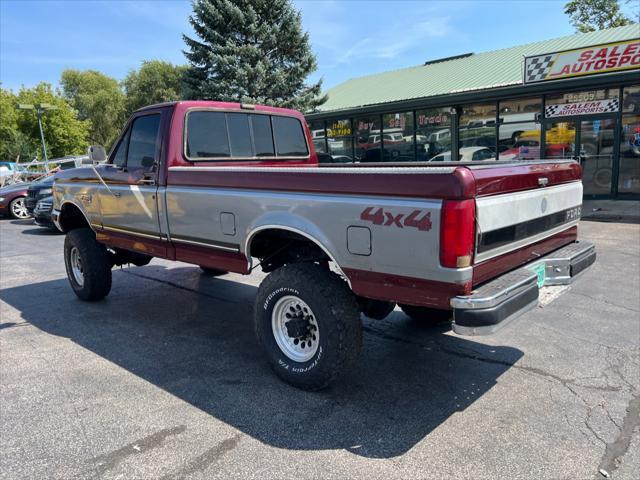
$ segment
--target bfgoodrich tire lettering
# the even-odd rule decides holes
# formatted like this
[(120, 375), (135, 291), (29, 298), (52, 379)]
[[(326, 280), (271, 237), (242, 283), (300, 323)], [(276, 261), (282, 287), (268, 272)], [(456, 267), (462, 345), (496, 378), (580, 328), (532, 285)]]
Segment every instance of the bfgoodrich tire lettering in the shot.
[[(272, 367), (278, 376), (291, 385), (308, 390), (317, 390), (326, 387), (352, 366), (357, 358), (361, 348), (362, 336), (359, 310), (355, 297), (341, 278), (319, 265), (318, 264), (291, 264), (280, 268), (270, 274), (260, 285), (256, 299), (254, 314), (256, 335), (263, 348)], [(314, 317), (311, 325), (317, 325), (318, 341), (317, 349), (312, 357), (306, 361), (293, 361), (278, 345), (272, 325), (274, 308), (283, 297), (300, 299), (302, 304), (308, 306)]]
[(112, 263), (106, 248), (96, 240), (95, 233), (89, 228), (72, 229), (66, 236), (64, 246), (64, 253), (65, 265), (69, 282), (73, 290), (80, 299), (87, 301), (95, 301), (104, 298), (109, 292), (111, 288), (112, 276), (111, 267)]

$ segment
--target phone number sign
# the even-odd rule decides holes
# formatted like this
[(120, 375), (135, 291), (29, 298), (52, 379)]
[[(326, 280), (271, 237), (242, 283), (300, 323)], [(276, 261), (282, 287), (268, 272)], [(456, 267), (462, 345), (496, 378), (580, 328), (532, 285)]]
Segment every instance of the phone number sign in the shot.
[(627, 70), (640, 69), (640, 40), (636, 39), (626, 41), (534, 56), (525, 58), (524, 83), (533, 83), (589, 75), (600, 74)]

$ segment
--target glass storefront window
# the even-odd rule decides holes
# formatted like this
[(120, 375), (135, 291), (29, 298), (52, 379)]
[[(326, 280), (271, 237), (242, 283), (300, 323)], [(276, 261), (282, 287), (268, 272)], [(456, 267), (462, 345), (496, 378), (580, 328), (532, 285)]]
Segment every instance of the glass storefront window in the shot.
[(409, 162), (415, 160), (415, 155), (413, 139), (414, 139), (414, 131), (413, 112), (404, 112), (402, 113), (384, 114), (383, 119), (382, 139), (383, 147), (383, 157), (384, 161), (399, 162)]
[(318, 120), (307, 123), (310, 130), (315, 151), (318, 153), (327, 153), (326, 141), (325, 132), (325, 125), (323, 120)]
[(427, 161), (435, 156), (444, 152), (449, 152), (450, 157), (451, 143), (451, 119), (450, 108), (440, 108), (438, 109), (420, 110), (416, 111), (416, 149), (418, 161)]
[(546, 131), (545, 142), (546, 140), (545, 154), (545, 158), (550, 159), (556, 159), (573, 158), (574, 156), (576, 133), (576, 123), (573, 121), (547, 121), (545, 127)]
[(328, 153), (332, 156), (335, 163), (347, 163), (353, 161), (353, 143), (351, 119), (333, 119), (327, 121), (327, 141)]
[(618, 191), (621, 193), (627, 193), (640, 194), (640, 115), (625, 115), (622, 119), (622, 123), (620, 131), (620, 157), (619, 170)]
[(460, 155), (463, 157), (475, 147), (483, 147), (488, 148), (496, 155), (496, 103), (485, 103), (483, 104), (476, 104), (464, 105), (460, 116), (459, 133), (459, 141)]
[(546, 105), (558, 105), (562, 104), (586, 102), (616, 98), (619, 96), (619, 88), (608, 88), (606, 89), (592, 90), (588, 91), (570, 92), (562, 94), (552, 95), (548, 95), (546, 98)]
[(634, 85), (632, 86), (624, 87), (623, 92), (623, 97), (622, 108), (623, 112), (634, 113), (640, 113), (640, 85)]
[(528, 160), (540, 158), (541, 124), (533, 122), (527, 122), (523, 123), (509, 123), (499, 125), (499, 143), (498, 147), (500, 160)]
[(534, 98), (514, 99), (500, 101), (499, 106), (499, 119), (500, 123), (515, 122), (522, 122), (535, 121), (537, 117), (537, 114), (540, 114), (542, 110), (542, 99), (538, 97)]
[(366, 161), (367, 151), (371, 149), (380, 148), (381, 121), (381, 117), (377, 115), (370, 115), (372, 116), (360, 117), (356, 117), (354, 120), (355, 138), (355, 155), (357, 160)]

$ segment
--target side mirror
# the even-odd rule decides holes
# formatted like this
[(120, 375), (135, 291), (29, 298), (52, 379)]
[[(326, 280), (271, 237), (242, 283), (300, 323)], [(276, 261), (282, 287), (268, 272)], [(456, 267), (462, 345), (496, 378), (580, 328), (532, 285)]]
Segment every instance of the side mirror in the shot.
[(93, 145), (88, 148), (88, 159), (83, 159), (83, 164), (92, 164), (104, 162), (107, 160), (107, 155), (105, 150), (103, 146), (97, 145)]

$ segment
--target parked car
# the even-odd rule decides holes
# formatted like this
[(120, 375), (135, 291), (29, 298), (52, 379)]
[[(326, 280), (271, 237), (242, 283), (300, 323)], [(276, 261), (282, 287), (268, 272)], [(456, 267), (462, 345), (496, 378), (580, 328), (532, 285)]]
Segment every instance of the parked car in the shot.
[[(459, 149), (459, 160), (464, 162), (475, 161), (496, 160), (494, 152), (490, 149), (485, 147), (464, 147)], [(451, 151), (447, 151), (433, 157), (428, 161), (432, 162), (451, 161)]]
[[(255, 331), (271, 366), (279, 376), (296, 387), (313, 390), (326, 387), (355, 362), (362, 344), (361, 314), (384, 319), (398, 304), (411, 319), (424, 322), (453, 318), (453, 332), (465, 335), (491, 334), (499, 325), (536, 305), (541, 287), (570, 283), (596, 260), (594, 245), (577, 239), (582, 200), (581, 169), (577, 162), (486, 162), (480, 169), (476, 162), (401, 164), (320, 166), (305, 119), (299, 112), (275, 107), (206, 101), (182, 101), (150, 106), (136, 111), (124, 127), (109, 158), (102, 147), (90, 147), (90, 160), (94, 165), (56, 174), (52, 219), (66, 235), (63, 256), (71, 290), (83, 301), (99, 301), (111, 292), (113, 266), (129, 262), (133, 251), (143, 265), (154, 257), (190, 263), (215, 274), (230, 272), (249, 274), (258, 263), (267, 275), (258, 288), (253, 313)], [(231, 129), (228, 117), (247, 128)]]
[(52, 195), (52, 191), (55, 175), (56, 174), (51, 174), (31, 183), (29, 187), (25, 201), (26, 208), (31, 215), (32, 215), (38, 201), (44, 198)]
[(37, 225), (51, 229), (58, 230), (52, 220), (51, 216), (53, 204), (53, 196), (48, 196), (39, 200), (37, 203), (33, 213), (34, 221)]
[(29, 183), (20, 183), (6, 186), (0, 189), (0, 215), (6, 216), (10, 216), (17, 219), (22, 219), (29, 218), (30, 214), (25, 205), (25, 200), (27, 196), (27, 192), (29, 187)]

